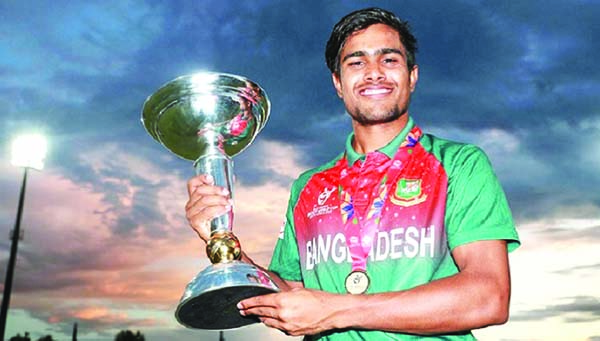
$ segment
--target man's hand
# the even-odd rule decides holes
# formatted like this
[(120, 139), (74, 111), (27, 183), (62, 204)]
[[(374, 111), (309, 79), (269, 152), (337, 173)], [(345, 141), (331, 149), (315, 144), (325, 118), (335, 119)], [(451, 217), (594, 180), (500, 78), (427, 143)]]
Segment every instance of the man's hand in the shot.
[(185, 208), (186, 212), (186, 217), (190, 225), (206, 243), (210, 237), (210, 221), (215, 218), (231, 210), (233, 203), (227, 190), (221, 187), (215, 186), (213, 177), (209, 175), (198, 175), (189, 180), (187, 186), (189, 198)]
[(245, 316), (251, 315), (255, 315), (267, 326), (278, 329), (289, 335), (295, 336), (304, 335), (313, 335), (323, 331), (336, 328), (332, 319), (335, 307), (333, 300), (340, 295), (314, 290), (299, 288), (294, 288), (289, 291), (253, 297), (241, 301), (238, 305), (241, 314)]

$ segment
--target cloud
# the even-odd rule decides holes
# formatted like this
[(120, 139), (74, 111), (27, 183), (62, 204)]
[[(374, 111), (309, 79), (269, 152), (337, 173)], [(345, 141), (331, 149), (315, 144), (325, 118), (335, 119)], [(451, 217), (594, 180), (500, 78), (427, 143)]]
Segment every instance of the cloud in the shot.
[(164, 323), (155, 319), (149, 318), (140, 319), (131, 317), (126, 314), (115, 309), (103, 307), (91, 306), (87, 307), (76, 308), (71, 310), (54, 312), (48, 319), (50, 323), (62, 323), (65, 321), (71, 321), (76, 320), (82, 329), (93, 330), (99, 332), (103, 332), (107, 329), (128, 329), (132, 326), (141, 327), (156, 326)]
[[(553, 119), (567, 117), (571, 123), (585, 117), (594, 117), (593, 90), (598, 87), (598, 71), (590, 69), (590, 62), (599, 52), (591, 50), (591, 40), (598, 32), (590, 15), (597, 14), (598, 8), (591, 9), (583, 3), (567, 6), (561, 2), (544, 3), (545, 15), (541, 15), (539, 3), (531, 2), (527, 4), (462, 5), (466, 7), (454, 9), (438, 20), (421, 21), (430, 23), (425, 36), (419, 36), (425, 43), (434, 42), (431, 47), (422, 45), (421, 84), (417, 93), (417, 107), (423, 107), (422, 114), (434, 122), (454, 123), (462, 127), (479, 127), (494, 126), (533, 129)], [(453, 108), (452, 116), (447, 114), (446, 108)], [(588, 91), (577, 91), (583, 85)], [(549, 24), (560, 21), (561, 25)], [(456, 10), (461, 15), (452, 15)], [(473, 32), (478, 32), (473, 39)], [(565, 13), (569, 14), (565, 21)]]
[(597, 309), (600, 303), (600, 299), (596, 297), (582, 296), (575, 296), (577, 297), (563, 298), (562, 301), (570, 301), (566, 303), (560, 303), (546, 306), (546, 307), (518, 313), (511, 316), (511, 320), (516, 321), (531, 321), (542, 320), (554, 317), (560, 317), (565, 321), (569, 323), (597, 321), (600, 320), (600, 311)]
[(234, 166), (233, 171), (236, 181), (249, 186), (255, 186), (271, 182), (279, 184), (282, 186), (289, 187), (292, 181), (300, 175), (307, 167), (307, 160), (304, 159), (304, 153), (302, 147), (295, 144), (276, 141), (270, 139), (265, 136), (258, 135), (254, 143), (245, 151), (234, 157)]
[(542, 237), (546, 237), (563, 242), (572, 242), (593, 243), (597, 242), (600, 237), (600, 233), (599, 231), (600, 225), (579, 229), (580, 228), (572, 228), (575, 226), (580, 225), (572, 222), (562, 227), (547, 227), (542, 231), (537, 231)]
[(555, 271), (554, 273), (561, 275), (572, 275), (570, 274), (581, 272), (586, 273), (590, 272), (595, 273), (599, 271), (600, 271), (600, 263), (596, 263), (598, 264), (583, 265), (565, 269)]
[[(19, 252), (24, 273), (19, 281), (19, 290), (40, 289), (51, 289), (55, 286), (61, 287), (68, 281), (77, 282), (72, 271), (89, 269), (96, 272), (123, 270), (137, 268), (149, 262), (153, 253), (160, 252), (166, 257), (173, 255), (176, 251), (168, 244), (179, 234), (174, 231), (169, 232), (173, 237), (160, 239), (143, 227), (153, 225), (142, 221), (138, 222), (142, 227), (139, 230), (124, 234), (114, 225), (121, 221), (115, 214), (128, 215), (127, 208), (135, 209), (135, 196), (125, 196), (114, 202), (106, 199), (105, 193), (92, 191), (91, 187), (78, 185), (59, 175), (43, 172), (41, 177), (32, 177), (28, 188), (37, 195), (30, 195), (27, 200), (26, 211), (22, 224), (26, 235)], [(157, 211), (162, 207), (174, 211), (171, 206), (171, 197), (167, 191), (164, 199), (158, 200)], [(147, 244), (152, 241), (153, 249), (148, 249)], [(162, 225), (161, 229), (171, 228)], [(109, 186), (108, 191), (113, 191)], [(183, 225), (181, 220), (178, 225)]]

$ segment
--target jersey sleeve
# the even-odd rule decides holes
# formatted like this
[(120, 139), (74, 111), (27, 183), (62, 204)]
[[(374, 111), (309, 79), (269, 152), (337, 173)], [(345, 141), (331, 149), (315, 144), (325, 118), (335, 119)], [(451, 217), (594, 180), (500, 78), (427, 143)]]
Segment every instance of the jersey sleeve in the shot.
[(293, 212), (297, 196), (294, 189), (298, 184), (293, 184), (291, 194), (286, 213), (285, 221), (276, 244), (271, 261), (269, 266), (269, 270), (278, 274), (282, 279), (292, 281), (302, 281), (302, 277), (300, 263), (300, 257), (295, 233)]
[(520, 245), (519, 239), (505, 194), (499, 182), (485, 153), (477, 147), (472, 145), (463, 145), (452, 160), (451, 165), (448, 170), (448, 194), (446, 206), (446, 215), (445, 222), (450, 249), (475, 241), (486, 240), (506, 240), (509, 253)]

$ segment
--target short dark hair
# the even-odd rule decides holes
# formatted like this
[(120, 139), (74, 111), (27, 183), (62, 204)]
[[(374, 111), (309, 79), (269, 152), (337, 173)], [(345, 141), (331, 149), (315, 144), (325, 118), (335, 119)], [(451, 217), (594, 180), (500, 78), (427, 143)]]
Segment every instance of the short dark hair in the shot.
[(361, 30), (365, 29), (374, 24), (383, 24), (392, 28), (398, 32), (401, 41), (406, 51), (406, 60), (409, 71), (416, 65), (417, 40), (411, 32), (408, 22), (400, 20), (393, 12), (373, 7), (355, 11), (342, 18), (334, 27), (326, 46), (325, 56), (327, 65), (331, 72), (339, 75), (340, 69), (340, 54), (348, 37), (355, 32)]

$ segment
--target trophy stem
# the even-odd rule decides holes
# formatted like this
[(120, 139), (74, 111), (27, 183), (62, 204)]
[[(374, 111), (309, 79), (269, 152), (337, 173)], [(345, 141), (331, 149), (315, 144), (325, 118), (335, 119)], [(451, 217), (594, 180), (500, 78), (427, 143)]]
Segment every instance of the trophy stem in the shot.
[[(225, 155), (216, 152), (200, 157), (194, 164), (196, 174), (209, 174), (213, 176), (215, 185), (222, 187), (227, 189), (233, 199), (233, 163), (232, 159)], [(230, 211), (216, 218), (211, 221), (211, 235), (218, 233), (226, 233), (232, 231), (233, 221), (233, 210), (228, 210)]]

